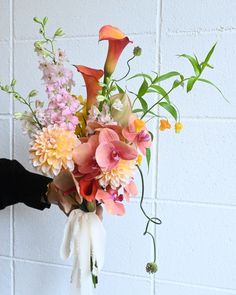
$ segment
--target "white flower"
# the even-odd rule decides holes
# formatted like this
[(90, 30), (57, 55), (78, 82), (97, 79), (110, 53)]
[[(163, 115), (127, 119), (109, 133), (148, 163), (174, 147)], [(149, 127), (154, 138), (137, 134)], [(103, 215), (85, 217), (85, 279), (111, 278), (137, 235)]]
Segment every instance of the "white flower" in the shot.
[(112, 109), (113, 108), (119, 111), (122, 111), (124, 106), (120, 99), (117, 98), (117, 100), (116, 98), (112, 105)]

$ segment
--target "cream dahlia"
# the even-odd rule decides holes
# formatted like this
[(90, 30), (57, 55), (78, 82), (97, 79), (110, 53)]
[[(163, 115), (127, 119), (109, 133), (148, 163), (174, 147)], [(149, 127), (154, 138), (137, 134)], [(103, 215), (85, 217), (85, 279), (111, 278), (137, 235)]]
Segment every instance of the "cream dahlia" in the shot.
[(116, 189), (120, 187), (120, 186), (124, 187), (128, 184), (129, 184), (135, 173), (135, 168), (136, 160), (125, 160), (121, 159), (115, 167), (109, 171), (103, 171), (99, 176), (98, 174), (97, 179), (99, 179), (99, 184), (104, 188), (110, 185), (112, 189)]
[(73, 131), (65, 130), (55, 125), (45, 128), (35, 136), (34, 140), (31, 143), (30, 150), (30, 157), (32, 160), (33, 166), (38, 170), (49, 176), (54, 176), (58, 175), (62, 168), (67, 169), (71, 171), (74, 169), (74, 163), (72, 159), (72, 153), (74, 149), (81, 143), (76, 136)]

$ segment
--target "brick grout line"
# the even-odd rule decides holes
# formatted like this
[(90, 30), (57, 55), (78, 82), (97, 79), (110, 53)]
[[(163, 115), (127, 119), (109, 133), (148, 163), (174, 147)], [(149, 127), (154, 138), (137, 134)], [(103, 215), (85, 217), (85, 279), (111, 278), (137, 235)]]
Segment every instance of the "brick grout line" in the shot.
[[(86, 35), (82, 35), (66, 36), (61, 38), (60, 41), (68, 41), (73, 40), (88, 39), (98, 38), (98, 34), (93, 34), (89, 35), (90, 34)], [(133, 32), (133, 33), (126, 32), (126, 35), (133, 36), (155, 36), (155, 32), (143, 32), (137, 33)], [(38, 40), (38, 38), (33, 37), (31, 38), (14, 38), (14, 41), (18, 43), (23, 42), (21, 43), (28, 42), (33, 42)], [(3, 42), (2, 40), (1, 42)]]
[[(10, 256), (0, 255), (0, 259), (9, 261), (13, 260), (15, 262), (21, 262), (25, 263), (34, 264), (45, 266), (60, 268), (68, 269), (72, 269), (72, 265), (66, 265), (57, 263), (42, 261), (30, 259), (26, 259), (17, 257), (13, 257), (13, 258)], [(146, 280), (150, 280), (151, 279), (147, 276), (143, 275), (139, 275), (124, 273), (121, 272), (105, 271), (104, 270), (100, 272), (107, 275), (115, 275), (121, 277), (133, 278)]]
[[(229, 204), (225, 203), (206, 202), (198, 201), (181, 200), (169, 199), (168, 198), (166, 199), (161, 198), (157, 199), (153, 198), (145, 198), (143, 202), (148, 205), (152, 204), (167, 203), (172, 203), (189, 205), (206, 206), (212, 207), (216, 207), (228, 209), (236, 209), (236, 204), (230, 203)], [(130, 203), (139, 203), (140, 201), (140, 197), (138, 197), (130, 199)]]
[[(219, 121), (235, 121), (236, 119), (236, 114), (235, 117), (223, 117), (205, 116), (183, 116), (182, 114), (181, 118), (184, 120), (189, 121), (196, 121), (194, 120), (201, 121)], [(12, 118), (12, 114), (8, 113), (1, 113), (0, 111), (0, 119), (3, 119)], [(146, 117), (149, 118), (149, 116)]]
[[(231, 294), (230, 292), (235, 292), (236, 290), (236, 289), (217, 287), (215, 287), (202, 284), (194, 284), (186, 282), (181, 282), (172, 280), (164, 279), (155, 279), (155, 282), (174, 284), (183, 286), (194, 287), (211, 290), (228, 292)], [(8, 256), (0, 255), (0, 259), (5, 260), (11, 260), (15, 261), (20, 262), (35, 264), (46, 266), (54, 267), (58, 268), (71, 269), (71, 267), (73, 266), (54, 263), (40, 261), (27, 259), (19, 258)], [(129, 278), (134, 279), (132, 278), (148, 281), (152, 280), (153, 279), (146, 276), (116, 272), (108, 271), (103, 271), (100, 273), (107, 275)]]
[[(189, 121), (214, 121), (212, 120), (217, 121), (235, 121), (236, 119), (236, 114), (235, 117), (223, 117), (205, 116), (183, 116), (182, 114), (181, 118), (184, 120)], [(8, 113), (1, 113), (0, 111), (0, 119), (7, 119), (12, 118), (12, 114)], [(149, 118), (149, 116), (146, 117)]]
[[(232, 203), (224, 203), (210, 202), (194, 201), (196, 200), (190, 201), (192, 200), (186, 200), (182, 199), (182, 200), (166, 198), (167, 199), (161, 198), (156, 199), (154, 197), (144, 198), (143, 203), (147, 205), (153, 204), (164, 203), (173, 203), (191, 205), (191, 204), (193, 205), (206, 206), (224, 208), (229, 208), (236, 209), (236, 204)], [(141, 197), (139, 196), (140, 197), (131, 198), (129, 202), (132, 203), (140, 203)]]
[(213, 203), (207, 202), (203, 202), (193, 201), (183, 200), (165, 199), (158, 199), (160, 200), (156, 200), (153, 202), (160, 203), (169, 203), (178, 204), (191, 205), (200, 206), (215, 207), (228, 209), (232, 209), (235, 210), (236, 208), (236, 204), (229, 204), (221, 203), (217, 203), (211, 202)]
[(183, 282), (176, 281), (172, 280), (164, 279), (159, 279), (155, 281), (157, 281), (161, 283), (163, 283), (182, 286), (188, 287), (192, 287), (206, 289), (210, 291), (222, 291), (226, 292), (230, 294), (236, 294), (236, 289), (226, 288), (221, 287), (217, 287), (201, 284), (195, 284)]
[(0, 113), (0, 119), (11, 119), (12, 117), (13, 116), (9, 113)]
[[(156, 27), (156, 57), (157, 55), (156, 62), (156, 70), (160, 75), (161, 69), (161, 46), (162, 26), (162, 7), (163, 5), (162, 0), (160, 0), (158, 5), (157, 6)], [(159, 173), (158, 168), (158, 164), (157, 165), (157, 169), (154, 170), (155, 180), (155, 190), (154, 194), (155, 194), (154, 202), (154, 215), (157, 216), (157, 205), (155, 202), (155, 198), (157, 198), (158, 188), (158, 175)], [(159, 139), (160, 141), (159, 132), (159, 123), (157, 123), (157, 128), (156, 137), (157, 135), (156, 142), (156, 153), (155, 162), (158, 163), (159, 150)], [(157, 226), (153, 225), (154, 231), (154, 235), (156, 243), (157, 265), (158, 263), (158, 249), (157, 244), (158, 246), (157, 237)], [(152, 275), (152, 295), (156, 295), (156, 286), (155, 281), (156, 275)], [(159, 108), (158, 108), (157, 112), (160, 113)]]
[[(11, 295), (15, 295), (15, 266), (13, 258), (14, 256), (14, 206), (11, 206), (10, 209), (10, 252), (11, 258), (10, 262), (11, 270)], [(14, 39), (13, 41), (14, 35), (14, 16), (13, 18), (14, 10), (14, 0), (10, 0), (9, 8), (9, 17), (10, 23), (9, 21), (10, 29), (10, 37), (9, 41), (10, 45), (10, 65), (9, 63), (10, 68), (9, 72), (10, 76), (9, 75), (10, 82), (13, 78), (14, 74)], [(13, 114), (14, 110), (14, 104), (12, 95), (10, 95), (10, 113), (11, 111), (10, 117), (10, 132), (11, 136), (10, 147), (10, 156), (12, 160), (14, 156), (14, 122), (13, 117), (11, 114)]]
[(196, 35), (207, 34), (211, 34), (222, 33), (220, 34), (229, 33), (236, 33), (236, 28), (234, 27), (216, 27), (218, 28), (208, 29), (204, 29), (202, 28), (190, 30), (172, 30), (168, 29), (164, 32), (168, 35)]

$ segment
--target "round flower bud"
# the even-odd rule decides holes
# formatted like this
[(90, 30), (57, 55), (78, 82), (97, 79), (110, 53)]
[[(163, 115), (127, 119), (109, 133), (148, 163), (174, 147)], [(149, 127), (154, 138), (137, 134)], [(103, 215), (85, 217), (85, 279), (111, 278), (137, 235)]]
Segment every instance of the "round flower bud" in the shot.
[(147, 263), (146, 268), (146, 272), (148, 272), (150, 274), (156, 273), (158, 269), (157, 264), (154, 262), (150, 262), (152, 263)]
[(142, 49), (141, 48), (137, 46), (137, 47), (134, 48), (133, 52), (134, 56), (140, 56), (142, 52)]

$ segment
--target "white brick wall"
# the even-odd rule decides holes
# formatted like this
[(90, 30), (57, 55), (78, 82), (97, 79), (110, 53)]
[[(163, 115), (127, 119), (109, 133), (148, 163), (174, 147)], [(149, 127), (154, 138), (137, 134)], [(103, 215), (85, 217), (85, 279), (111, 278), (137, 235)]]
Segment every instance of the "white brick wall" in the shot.
[[(70, 0), (64, 1), (0, 0), (0, 78), (6, 82), (15, 77), (22, 92), (37, 87), (44, 96), (37, 64), (37, 58), (33, 52), (33, 42), (38, 36), (36, 27), (31, 20), (35, 16), (49, 16), (49, 27), (54, 28), (61, 25), (65, 30), (67, 37), (60, 41), (60, 46), (66, 49), (72, 63), (80, 63), (95, 67), (102, 66), (106, 51), (105, 43), (97, 45), (97, 34), (100, 27), (109, 23), (119, 27), (132, 37), (135, 43), (143, 48), (143, 55), (133, 63), (133, 71), (151, 72), (157, 70), (166, 71), (176, 69), (190, 70), (184, 61), (176, 58), (176, 54), (193, 52), (203, 57), (215, 41), (219, 42), (212, 60), (215, 67), (215, 71), (209, 71), (209, 77), (219, 85), (232, 103), (226, 104), (214, 90), (204, 85), (200, 85), (188, 96), (177, 90), (175, 100), (181, 111), (185, 128), (180, 135), (175, 135), (173, 131), (162, 133), (155, 131), (156, 123), (151, 124), (156, 135), (156, 142), (153, 147), (153, 158), (151, 173), (146, 179), (147, 188), (145, 206), (149, 212), (156, 212), (163, 222), (156, 232), (157, 236), (159, 272), (153, 277), (148, 276), (144, 270), (145, 262), (151, 258), (151, 241), (142, 236), (144, 223), (136, 200), (127, 205), (127, 215), (123, 218), (104, 215), (104, 221), (108, 237), (106, 261), (96, 294), (179, 295), (217, 295), (236, 294), (236, 260), (235, 256), (236, 238), (235, 226), (236, 184), (235, 177), (236, 155), (236, 118), (235, 97), (236, 87), (235, 80), (236, 56), (236, 1), (232, 0), (180, 0), (150, 0), (142, 1), (106, 0)], [(0, 212), (0, 295), (54, 295), (68, 294), (68, 285), (72, 261), (62, 262), (59, 256), (59, 250), (65, 218), (56, 207), (40, 212), (19, 204)], [(22, 105), (13, 104), (9, 96), (0, 93), (0, 157), (17, 158), (26, 168), (33, 170), (28, 160), (27, 145), (29, 141), (26, 136), (22, 136), (20, 123), (12, 120), (12, 113), (16, 110), (22, 110)], [(132, 50), (127, 48), (117, 70), (119, 74), (122, 70), (122, 63)]]

